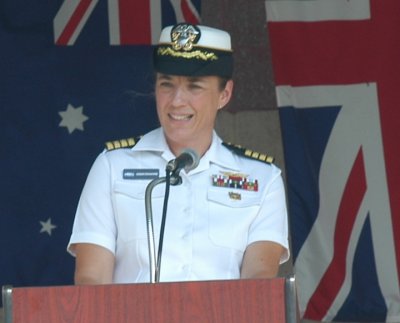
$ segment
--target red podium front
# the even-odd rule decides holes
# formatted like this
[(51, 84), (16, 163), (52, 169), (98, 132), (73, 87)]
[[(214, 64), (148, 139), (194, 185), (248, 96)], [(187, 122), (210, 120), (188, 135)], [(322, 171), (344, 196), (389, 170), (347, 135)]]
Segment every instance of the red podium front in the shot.
[(11, 288), (3, 286), (3, 301), (6, 323), (50, 323), (72, 323), (76, 322), (95, 323), (133, 322), (142, 323), (171, 323), (180, 322), (185, 323), (198, 322), (205, 323), (209, 322), (216, 323), (269, 323), (296, 322), (288, 318), (287, 308), (288, 278), (277, 278), (275, 279), (262, 279), (192, 282), (183, 282), (148, 284), (115, 284), (109, 285)]

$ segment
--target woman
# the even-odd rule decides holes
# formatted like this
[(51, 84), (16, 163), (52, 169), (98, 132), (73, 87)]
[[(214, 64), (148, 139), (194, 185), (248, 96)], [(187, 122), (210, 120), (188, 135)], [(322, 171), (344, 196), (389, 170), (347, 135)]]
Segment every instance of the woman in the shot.
[[(81, 196), (68, 249), (76, 258), (75, 284), (88, 284), (148, 282), (150, 277), (149, 255), (147, 239), (144, 192), (151, 179), (162, 176), (168, 162), (178, 156), (186, 148), (194, 149), (201, 158), (198, 166), (187, 173), (181, 172), (182, 184), (171, 188), (165, 230), (160, 281), (174, 281), (255, 278), (270, 278), (277, 275), (279, 264), (288, 259), (288, 230), (284, 188), (280, 170), (269, 162), (265, 156), (223, 143), (214, 130), (216, 115), (231, 99), (233, 88), (232, 74), (233, 66), (230, 36), (224, 31), (209, 27), (186, 24), (180, 24), (163, 29), (159, 43), (154, 52), (154, 64), (156, 72), (155, 94), (158, 116), (161, 126), (123, 148), (114, 149), (113, 144), (97, 158), (90, 172)], [(154, 189), (152, 202), (156, 245), (158, 244), (165, 186), (159, 185)]]

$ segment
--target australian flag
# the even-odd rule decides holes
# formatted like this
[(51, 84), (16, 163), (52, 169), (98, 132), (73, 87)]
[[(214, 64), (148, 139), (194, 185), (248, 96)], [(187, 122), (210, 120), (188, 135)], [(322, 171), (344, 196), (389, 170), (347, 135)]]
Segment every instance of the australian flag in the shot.
[(74, 260), (66, 251), (78, 199), (89, 169), (97, 154), (102, 151), (105, 141), (125, 138), (142, 134), (158, 126), (153, 96), (152, 45), (156, 43), (162, 27), (184, 21), (195, 23), (200, 23), (200, 0), (118, 0), (73, 0), (42, 2), (23, 0), (0, 0), (0, 166), (1, 170), (0, 203), (0, 285), (27, 286), (65, 285), (73, 283)]
[(283, 1), (266, 1), (267, 19), (283, 137), (288, 185), (288, 194), (294, 264), (297, 280), (301, 314), (304, 318), (319, 321), (400, 322), (400, 159), (398, 138), (400, 114), (400, 59), (400, 44), (398, 37), (400, 30), (400, 0), (324, 1)]

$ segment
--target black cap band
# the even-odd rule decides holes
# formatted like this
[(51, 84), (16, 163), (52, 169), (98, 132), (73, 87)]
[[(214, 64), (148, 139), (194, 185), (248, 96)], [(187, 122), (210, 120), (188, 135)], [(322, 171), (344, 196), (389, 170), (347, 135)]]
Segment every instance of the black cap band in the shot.
[(157, 72), (174, 75), (193, 76), (219, 76), (227, 78), (231, 78), (233, 73), (233, 60), (232, 53), (223, 51), (209, 50), (195, 48), (189, 52), (177, 52), (173, 50), (171, 46), (157, 46), (154, 51), (154, 67)]

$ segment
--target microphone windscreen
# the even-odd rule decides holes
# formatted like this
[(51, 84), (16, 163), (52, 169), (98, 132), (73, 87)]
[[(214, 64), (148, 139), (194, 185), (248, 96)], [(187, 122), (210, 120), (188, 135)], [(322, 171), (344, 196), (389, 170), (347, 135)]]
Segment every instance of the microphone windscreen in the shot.
[(200, 159), (198, 153), (194, 150), (190, 148), (187, 148), (183, 150), (181, 154), (187, 154), (191, 156), (192, 162), (187, 164), (184, 169), (185, 169), (186, 172), (190, 172), (189, 171), (194, 169), (198, 166)]

